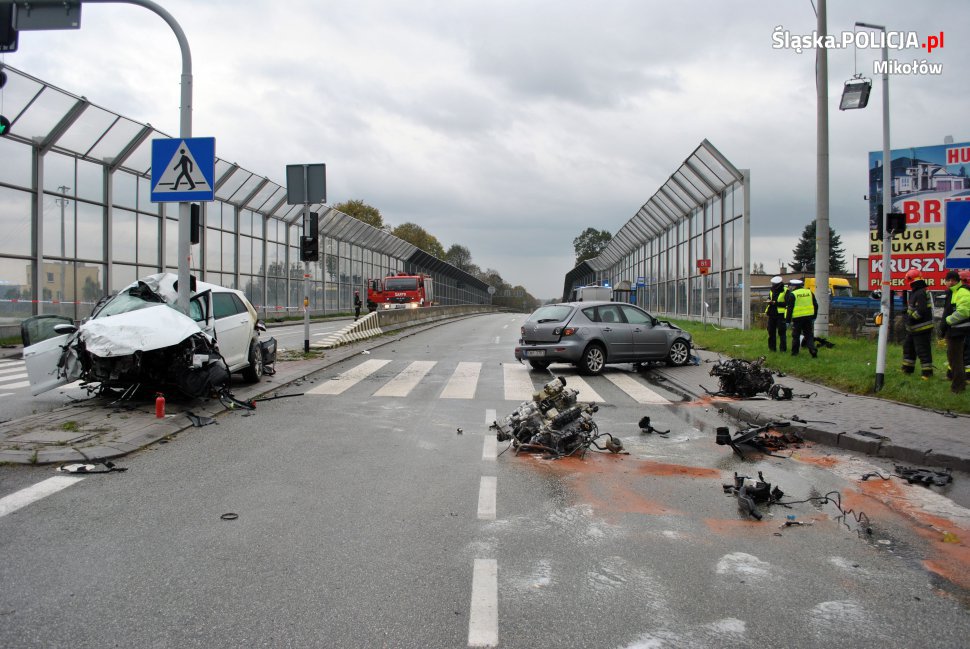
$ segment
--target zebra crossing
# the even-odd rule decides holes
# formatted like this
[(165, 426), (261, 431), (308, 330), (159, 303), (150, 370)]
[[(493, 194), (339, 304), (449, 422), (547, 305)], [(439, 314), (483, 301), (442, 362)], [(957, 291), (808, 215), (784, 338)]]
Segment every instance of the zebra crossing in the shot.
[(28, 378), (25, 362), (23, 360), (5, 359), (0, 359), (0, 398), (12, 395), (14, 390), (28, 388), (30, 384)]
[[(340, 395), (353, 388), (373, 390), (372, 397), (406, 398), (420, 385), (431, 377), (448, 377), (437, 396), (441, 399), (470, 399), (486, 397), (483, 381), (483, 372), (494, 372), (492, 364), (463, 361), (454, 366), (436, 361), (392, 361), (388, 359), (367, 359), (345, 371), (323, 380), (319, 385), (307, 391), (307, 395)], [(617, 368), (606, 368), (600, 376), (581, 377), (569, 366), (555, 367), (551, 369), (552, 374), (565, 376), (569, 388), (577, 390), (579, 401), (602, 403), (607, 400), (600, 393), (615, 388), (638, 404), (658, 405), (672, 403), (669, 399), (652, 389), (642, 377)], [(507, 401), (521, 402), (528, 400), (551, 378), (551, 374), (531, 371), (529, 367), (515, 363), (502, 363), (501, 368), (502, 398)], [(380, 387), (374, 387), (377, 382), (381, 383)]]

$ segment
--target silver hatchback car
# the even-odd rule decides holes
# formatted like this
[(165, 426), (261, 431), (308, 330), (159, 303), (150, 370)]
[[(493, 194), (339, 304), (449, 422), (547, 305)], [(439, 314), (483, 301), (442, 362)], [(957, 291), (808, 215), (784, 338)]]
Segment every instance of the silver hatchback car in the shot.
[(515, 349), (515, 358), (520, 361), (528, 361), (534, 369), (545, 369), (554, 362), (575, 364), (582, 374), (592, 375), (599, 374), (607, 364), (664, 361), (670, 365), (685, 365), (691, 361), (691, 337), (689, 333), (665, 321), (661, 321), (634, 305), (615, 302), (575, 302), (541, 306), (531, 315), (521, 328), (521, 339)]

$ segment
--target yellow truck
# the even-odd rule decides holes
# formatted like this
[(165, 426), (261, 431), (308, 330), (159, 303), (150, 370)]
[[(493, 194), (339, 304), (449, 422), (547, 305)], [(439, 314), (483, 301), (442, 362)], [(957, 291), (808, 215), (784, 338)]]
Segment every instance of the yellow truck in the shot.
[[(828, 282), (830, 295), (837, 297), (853, 297), (852, 289), (849, 281), (844, 278), (830, 277)], [(805, 287), (815, 292), (816, 282), (815, 277), (807, 277), (805, 280)]]

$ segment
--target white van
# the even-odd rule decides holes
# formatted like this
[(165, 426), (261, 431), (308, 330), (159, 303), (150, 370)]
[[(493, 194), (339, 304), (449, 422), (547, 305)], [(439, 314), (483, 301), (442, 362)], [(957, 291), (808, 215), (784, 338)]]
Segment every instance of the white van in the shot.
[(577, 287), (574, 291), (575, 297), (574, 301), (612, 301), (612, 289), (607, 286), (587, 286), (583, 287)]

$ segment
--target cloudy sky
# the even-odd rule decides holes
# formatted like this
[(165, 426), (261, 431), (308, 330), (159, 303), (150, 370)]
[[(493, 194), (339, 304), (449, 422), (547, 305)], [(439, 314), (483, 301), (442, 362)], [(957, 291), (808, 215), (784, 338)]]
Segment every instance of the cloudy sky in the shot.
[[(814, 50), (774, 49), (772, 35), (778, 26), (797, 36), (811, 34), (817, 23), (811, 0), (487, 0), (264, 0), (158, 0), (183, 27), (192, 49), (194, 86), (193, 135), (217, 137), (217, 155), (285, 185), (285, 164), (326, 162), (329, 204), (359, 198), (379, 209), (388, 224), (418, 223), (448, 247), (456, 242), (470, 248), (474, 262), (541, 298), (558, 296), (575, 259), (572, 240), (588, 227), (617, 232), (705, 137), (739, 168), (751, 169), (752, 259), (772, 272), (786, 262), (816, 208), (816, 103)], [(163, 20), (145, 8), (126, 4), (84, 2), (80, 31), (21, 32), (19, 52), (2, 56), (8, 64), (109, 109), (178, 135), (180, 55), (175, 37)], [(942, 63), (940, 75), (901, 74), (890, 77), (892, 148), (968, 141), (967, 110), (970, 105), (970, 5), (969, 1), (828, 0), (828, 32), (841, 35), (859, 20), (917, 33), (920, 41), (944, 31), (944, 48), (890, 50), (890, 60)], [(842, 85), (857, 70), (870, 76), (880, 50), (849, 48), (829, 51), (831, 222), (845, 244), (848, 261), (867, 254), (867, 152), (882, 149), (881, 82), (877, 76), (867, 110), (838, 112)]]

